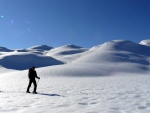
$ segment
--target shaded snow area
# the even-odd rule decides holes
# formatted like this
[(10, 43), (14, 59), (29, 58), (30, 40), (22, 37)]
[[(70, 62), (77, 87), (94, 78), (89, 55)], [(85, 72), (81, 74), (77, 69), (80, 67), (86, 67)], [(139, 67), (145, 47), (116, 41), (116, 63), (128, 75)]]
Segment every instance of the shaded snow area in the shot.
[[(28, 82), (27, 75), (27, 71), (22, 72), (14, 72), (0, 75), (0, 98), (1, 102), (0, 103), (0, 113), (150, 113), (150, 76), (142, 75), (133, 75), (125, 74), (123, 75), (119, 74), (111, 76), (103, 77), (53, 77), (45, 75), (42, 75), (42, 73), (38, 72), (41, 78), (39, 82), (38, 81), (38, 85), (37, 92), (40, 94), (29, 94), (25, 93)], [(31, 92), (33, 89), (33, 85), (30, 90)]]

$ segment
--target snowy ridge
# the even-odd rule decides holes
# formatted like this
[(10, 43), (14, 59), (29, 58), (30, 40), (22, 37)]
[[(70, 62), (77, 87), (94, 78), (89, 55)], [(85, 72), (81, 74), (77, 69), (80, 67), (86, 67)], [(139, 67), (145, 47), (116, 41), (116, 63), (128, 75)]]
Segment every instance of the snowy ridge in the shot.
[(33, 66), (33, 65), (38, 68), (39, 72), (44, 72), (46, 76), (47, 75), (52, 76), (91, 76), (110, 75), (113, 73), (121, 72), (138, 73), (146, 73), (150, 72), (149, 61), (150, 63), (150, 47), (148, 46), (143, 45), (145, 44), (149, 44), (149, 40), (145, 40), (140, 42), (140, 44), (129, 41), (121, 40), (113, 40), (97, 46), (93, 47), (90, 49), (85, 48), (71, 44), (59, 47), (54, 48), (49, 46), (44, 45), (31, 47), (26, 49), (19, 49), (14, 51), (6, 52), (0, 52), (0, 64), (2, 68), (5, 68), (11, 70), (11, 69), (18, 70), (24, 70), (29, 68)]
[(51, 56), (58, 59), (58, 60), (62, 61), (66, 63), (71, 62), (77, 59), (81, 54), (82, 53), (88, 50), (87, 48), (82, 48), (84, 47), (77, 46), (70, 44), (68, 45), (63, 46), (55, 48), (54, 48), (46, 53), (45, 55), (47, 56)]
[(12, 52), (14, 50), (7, 49), (9, 48), (1, 47), (0, 48), (0, 52)]
[(45, 45), (37, 45), (39, 46), (35, 46), (27, 49), (29, 49), (42, 50), (49, 50), (53, 48), (54, 47), (52, 47)]
[(140, 43), (140, 44), (148, 46), (150, 46), (150, 40), (142, 40)]

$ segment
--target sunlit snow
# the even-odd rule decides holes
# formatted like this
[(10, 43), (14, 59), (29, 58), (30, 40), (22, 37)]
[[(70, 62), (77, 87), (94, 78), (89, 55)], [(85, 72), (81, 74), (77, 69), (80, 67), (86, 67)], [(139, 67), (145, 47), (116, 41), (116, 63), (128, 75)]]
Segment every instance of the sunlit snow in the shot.
[[(149, 64), (150, 58), (150, 51), (149, 40), (144, 40), (139, 43), (140, 44), (129, 41), (119, 40), (113, 40), (100, 45), (89, 48), (85, 48), (71, 44), (59, 47), (52, 47), (44, 45), (41, 45), (28, 48), (12, 50), (5, 47), (0, 47), (0, 101), (0, 113), (8, 113), (6, 112), (15, 113), (150, 113), (150, 75), (150, 68)], [(28, 83), (28, 69), (33, 66), (35, 66), (38, 75), (41, 79), (37, 82), (38, 86), (37, 90), (38, 94), (27, 94), (26, 90)], [(31, 92), (33, 89), (32, 85)]]

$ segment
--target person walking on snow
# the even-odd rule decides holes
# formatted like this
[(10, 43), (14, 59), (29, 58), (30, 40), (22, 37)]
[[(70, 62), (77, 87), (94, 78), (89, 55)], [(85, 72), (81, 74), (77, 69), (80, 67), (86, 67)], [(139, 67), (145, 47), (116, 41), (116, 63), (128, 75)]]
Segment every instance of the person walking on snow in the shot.
[(29, 89), (30, 89), (32, 82), (34, 85), (34, 89), (33, 93), (36, 94), (37, 94), (36, 90), (37, 88), (37, 84), (35, 78), (41, 79), (40, 78), (39, 76), (38, 78), (36, 71), (35, 72), (35, 67), (33, 65), (33, 67), (29, 69), (28, 75), (29, 79), (29, 83), (27, 89), (27, 91), (25, 92), (30, 93)]

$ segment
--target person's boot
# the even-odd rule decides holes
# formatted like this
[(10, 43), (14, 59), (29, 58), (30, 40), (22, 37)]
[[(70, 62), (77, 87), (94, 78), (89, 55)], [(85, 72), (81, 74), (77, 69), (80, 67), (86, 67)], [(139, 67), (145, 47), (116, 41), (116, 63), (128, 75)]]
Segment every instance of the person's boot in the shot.
[(26, 91), (26, 93), (30, 93), (30, 91)]
[(33, 94), (37, 94), (36, 89), (37, 89), (37, 85), (35, 85), (34, 89)]
[(37, 94), (37, 92), (33, 92), (33, 94)]

